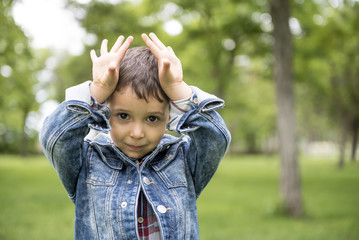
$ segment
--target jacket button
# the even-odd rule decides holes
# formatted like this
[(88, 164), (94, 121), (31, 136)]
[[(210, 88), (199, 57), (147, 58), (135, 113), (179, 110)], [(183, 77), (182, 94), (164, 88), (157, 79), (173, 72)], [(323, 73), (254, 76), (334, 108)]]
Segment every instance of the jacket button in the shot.
[(150, 180), (146, 177), (145, 178), (144, 176), (143, 181), (146, 185), (149, 185), (150, 184)]
[(197, 106), (198, 103), (198, 98), (194, 98), (193, 101)]
[(127, 202), (122, 202), (121, 205), (122, 208), (126, 208), (127, 206)]
[(139, 217), (138, 219), (138, 223), (142, 224), (144, 221), (143, 217)]
[(157, 208), (158, 212), (162, 213), (166, 213), (167, 210), (165, 206), (161, 205), (160, 204)]
[(130, 184), (132, 183), (132, 180), (128, 180), (127, 183)]

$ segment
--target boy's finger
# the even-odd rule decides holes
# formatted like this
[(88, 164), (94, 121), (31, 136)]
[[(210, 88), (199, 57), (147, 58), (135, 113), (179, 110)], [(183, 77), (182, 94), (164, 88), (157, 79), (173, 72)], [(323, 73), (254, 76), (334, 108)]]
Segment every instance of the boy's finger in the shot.
[(124, 40), (124, 36), (121, 35), (121, 37), (120, 35), (111, 49), (110, 51), (113, 52), (117, 52), (120, 48)]
[(176, 56), (175, 52), (173, 50), (169, 45), (167, 48), (171, 54), (174, 54), (172, 55)]
[(162, 77), (163, 81), (168, 82), (169, 80), (170, 82), (172, 77), (171, 68), (171, 63), (168, 59), (164, 59), (162, 62), (162, 69), (159, 73)]
[(107, 45), (108, 41), (109, 40), (105, 39), (102, 41), (100, 52), (101, 52), (101, 55), (103, 55), (109, 52), (107, 50)]
[(142, 34), (141, 36), (145, 43), (151, 51), (153, 55), (157, 58), (158, 58), (158, 53), (159, 49), (158, 48), (146, 34)]
[(119, 49), (118, 51), (120, 55), (120, 56), (121, 61), (124, 56), (126, 52), (130, 46), (133, 40), (133, 37), (131, 36), (129, 36)]
[(149, 36), (157, 47), (161, 50), (165, 49), (166, 47), (158, 38), (154, 33), (150, 33)]
[(94, 62), (97, 58), (97, 56), (95, 50), (91, 50), (90, 53), (91, 60)]
[(115, 71), (116, 71), (117, 67), (116, 62), (111, 62), (109, 65), (108, 69), (111, 74)]
[(162, 63), (163, 65), (163, 69), (164, 73), (166, 73), (170, 71), (171, 62), (167, 59), (163, 59)]

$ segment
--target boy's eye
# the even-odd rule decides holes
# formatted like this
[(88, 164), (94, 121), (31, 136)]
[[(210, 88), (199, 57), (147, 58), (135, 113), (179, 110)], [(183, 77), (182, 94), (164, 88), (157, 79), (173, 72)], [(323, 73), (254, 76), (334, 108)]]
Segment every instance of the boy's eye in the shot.
[(149, 116), (147, 119), (147, 121), (151, 122), (154, 123), (152, 122), (157, 122), (159, 119), (157, 117), (153, 116)]
[(124, 113), (120, 113), (119, 115), (118, 113), (118, 117), (123, 120), (129, 119), (127, 118), (129, 117), (128, 114)]

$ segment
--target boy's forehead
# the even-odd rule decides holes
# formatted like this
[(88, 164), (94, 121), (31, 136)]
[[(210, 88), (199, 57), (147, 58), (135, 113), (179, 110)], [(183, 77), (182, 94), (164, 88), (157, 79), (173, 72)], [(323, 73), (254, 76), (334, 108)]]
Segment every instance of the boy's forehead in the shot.
[(169, 101), (165, 99), (161, 102), (156, 98), (152, 96), (148, 97), (147, 100), (143, 98), (139, 98), (131, 87), (128, 86), (120, 90), (114, 91), (111, 98), (108, 101), (109, 106), (110, 104), (110, 108), (127, 107), (138, 108), (144, 105), (151, 108), (156, 109), (156, 108), (165, 110), (169, 109)]

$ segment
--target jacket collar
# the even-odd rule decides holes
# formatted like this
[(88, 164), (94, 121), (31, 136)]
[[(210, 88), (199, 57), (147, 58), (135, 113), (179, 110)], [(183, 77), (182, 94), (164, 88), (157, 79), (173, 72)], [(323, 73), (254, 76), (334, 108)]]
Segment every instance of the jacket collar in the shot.
[[(131, 158), (127, 156), (118, 149), (114, 144), (109, 134), (100, 134), (92, 140), (87, 140), (91, 146), (93, 146), (98, 152), (101, 157), (103, 162), (111, 168), (120, 170), (123, 168), (123, 164), (128, 164), (135, 165), (136, 159)], [(178, 147), (183, 140), (183, 136), (178, 138), (171, 135), (165, 134), (161, 140), (159, 144), (151, 153), (144, 157), (144, 164), (151, 162), (152, 167), (157, 171), (161, 169), (167, 165), (176, 155), (178, 150)], [(168, 161), (160, 161), (165, 158)]]

